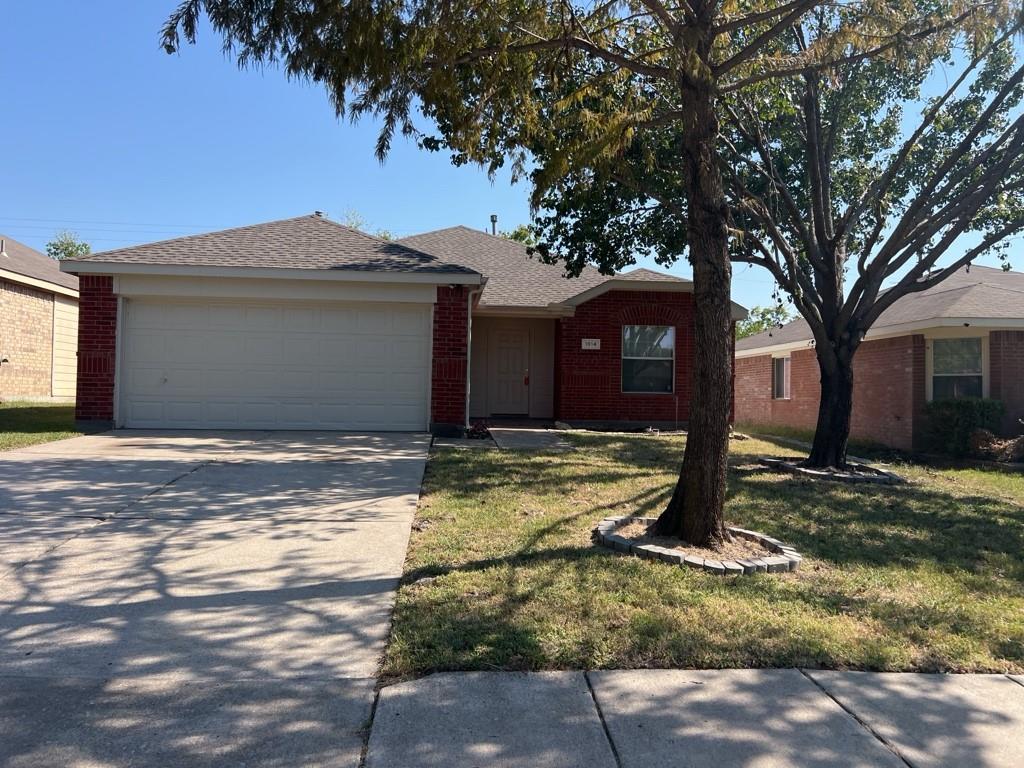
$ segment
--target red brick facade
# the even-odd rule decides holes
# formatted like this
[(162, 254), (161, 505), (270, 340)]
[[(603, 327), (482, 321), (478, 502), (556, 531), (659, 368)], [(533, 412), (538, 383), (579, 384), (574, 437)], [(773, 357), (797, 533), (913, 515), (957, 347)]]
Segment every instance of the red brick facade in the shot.
[(991, 331), (990, 336), (990, 397), (1001, 400), (1006, 408), (1003, 427), (1005, 433), (1011, 435), (1024, 434), (1024, 427), (1019, 420), (1024, 419), (1024, 331), (1007, 331)]
[[(694, 355), (692, 294), (679, 292), (610, 291), (576, 307), (574, 317), (560, 319), (556, 326), (555, 349), (555, 418), (566, 421), (624, 421), (684, 423), (688, 420), (691, 394), (691, 375)], [(674, 394), (646, 394), (622, 393), (621, 364), (622, 326), (631, 324), (672, 325), (676, 330), (675, 389)], [(600, 350), (582, 349), (582, 339), (600, 339)]]
[(54, 294), (6, 281), (0, 281), (0, 353), (7, 361), (0, 363), (0, 397), (49, 397), (52, 393), (52, 378)]
[[(908, 335), (899, 337), (865, 342), (857, 352), (854, 361), (854, 406), (852, 416), (851, 437), (875, 441), (904, 450), (914, 448), (916, 433), (921, 430), (925, 395), (925, 343), (922, 335)], [(777, 424), (804, 429), (813, 429), (816, 423), (820, 389), (820, 374), (813, 349), (805, 349), (791, 352), (791, 396), (788, 400), (772, 399), (772, 366), (770, 354), (736, 360), (736, 422), (759, 425)]]
[[(555, 330), (555, 412), (558, 419), (582, 421), (669, 423), (685, 424), (689, 416), (693, 357), (692, 294), (676, 292), (640, 292), (612, 291), (579, 306), (574, 317), (559, 319)], [(113, 421), (116, 348), (117, 301), (111, 276), (82, 275), (80, 282), (80, 306), (77, 419), (84, 421), (107, 422)], [(441, 432), (462, 429), (466, 419), (469, 287), (439, 286), (433, 316), (430, 420), (433, 428)], [(672, 394), (629, 394), (621, 392), (621, 326), (631, 324), (672, 325), (676, 330), (675, 388)], [(600, 350), (582, 350), (583, 338), (601, 339)]]
[(431, 398), (431, 423), (441, 431), (464, 427), (466, 420), (466, 388), (467, 384), (469, 288), (461, 286), (457, 287), (438, 287), (436, 304), (434, 308)]
[(111, 276), (82, 275), (79, 280), (80, 297), (79, 301), (78, 362), (76, 419), (80, 421), (111, 422), (113, 418), (116, 346), (117, 299), (113, 292), (113, 282)]

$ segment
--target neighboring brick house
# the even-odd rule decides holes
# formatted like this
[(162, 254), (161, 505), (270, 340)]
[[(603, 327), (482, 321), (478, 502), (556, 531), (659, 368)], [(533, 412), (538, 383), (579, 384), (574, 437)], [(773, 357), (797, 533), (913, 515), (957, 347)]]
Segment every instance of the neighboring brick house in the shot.
[[(688, 419), (693, 351), (691, 282), (644, 269), (609, 277), (589, 268), (578, 278), (566, 278), (561, 268), (530, 258), (522, 244), (458, 226), (390, 243), (314, 215), (96, 254), (66, 262), (63, 268), (81, 275), (82, 305), (77, 416), (80, 420), (132, 427), (402, 430), (461, 431), (474, 416), (560, 419), (576, 423), (684, 425)], [(735, 319), (746, 313), (736, 305)]]
[(62, 273), (54, 259), (0, 234), (0, 399), (71, 399), (75, 394), (78, 305), (78, 280), (72, 275)]
[[(1020, 434), (1024, 408), (1024, 274), (977, 266), (960, 271), (932, 289), (902, 297), (876, 321), (854, 358), (854, 404), (850, 435), (906, 450), (922, 447), (925, 404), (932, 399), (967, 396), (988, 397), (1001, 400), (1007, 408), (1003, 428), (1007, 434)], [(736, 421), (741, 424), (785, 426), (814, 429), (820, 392), (820, 377), (809, 326), (801, 319), (775, 329), (736, 342)]]

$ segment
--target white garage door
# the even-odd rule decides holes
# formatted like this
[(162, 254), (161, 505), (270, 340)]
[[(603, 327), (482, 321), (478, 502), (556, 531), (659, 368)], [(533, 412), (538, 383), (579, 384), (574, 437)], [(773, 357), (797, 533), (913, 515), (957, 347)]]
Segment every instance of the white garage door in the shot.
[(423, 430), (427, 427), (431, 329), (430, 306), (419, 304), (315, 304), (292, 302), (194, 302), (131, 298), (125, 303), (120, 388), (121, 422), (129, 427), (381, 430)]

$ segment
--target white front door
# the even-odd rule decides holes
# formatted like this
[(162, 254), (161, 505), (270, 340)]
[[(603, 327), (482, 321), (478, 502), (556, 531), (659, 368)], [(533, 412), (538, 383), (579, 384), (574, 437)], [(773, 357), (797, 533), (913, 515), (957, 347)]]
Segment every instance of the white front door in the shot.
[(127, 427), (166, 428), (314, 429), (413, 431), (427, 428), (431, 333), (430, 306), (426, 304), (142, 299), (126, 300), (123, 327), (119, 422)]
[(494, 362), (492, 381), (494, 388), (490, 411), (496, 415), (525, 415), (529, 413), (529, 330), (517, 328), (495, 328), (492, 332), (491, 348)]

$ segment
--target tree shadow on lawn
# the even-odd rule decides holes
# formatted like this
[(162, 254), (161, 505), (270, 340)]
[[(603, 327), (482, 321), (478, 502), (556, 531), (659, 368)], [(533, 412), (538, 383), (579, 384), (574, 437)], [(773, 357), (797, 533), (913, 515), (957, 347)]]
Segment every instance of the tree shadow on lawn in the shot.
[[(407, 642), (389, 666), (390, 672), (499, 668), (526, 669), (589, 666), (788, 666), (939, 669), (991, 667), (1003, 658), (1019, 669), (1024, 659), (1024, 646), (1012, 626), (998, 632), (978, 624), (989, 620), (973, 610), (971, 593), (996, 599), (1024, 598), (1024, 508), (982, 495), (959, 497), (917, 484), (874, 487), (814, 482), (745, 467), (752, 457), (738, 453), (731, 456), (727, 520), (786, 540), (806, 554), (805, 569), (817, 560), (835, 573), (724, 579), (614, 555), (604, 550), (573, 544), (611, 509), (622, 514), (658, 514), (671, 493), (675, 467), (662, 465), (661, 473), (631, 466), (628, 447), (642, 440), (622, 440), (614, 446), (624, 465), (610, 470), (599, 462), (561, 457), (475, 461), (474, 470), (433, 474), (428, 487), (466, 481), (485, 505), (487, 492), (519, 483), (530, 493), (567, 493), (582, 486), (594, 486), (602, 502), (566, 511), (554, 510), (541, 526), (517, 542), (517, 549), (453, 564), (427, 563), (406, 573), (395, 624)], [(927, 585), (917, 598), (916, 578), (940, 570), (950, 581)], [(701, 621), (681, 621), (681, 606), (697, 606)], [(429, 586), (413, 584), (423, 578), (453, 575), (457, 580)], [(875, 589), (907, 591), (899, 600), (877, 595)], [(560, 630), (544, 612), (561, 615), (568, 628)], [(615, 494), (615, 483), (629, 481), (630, 493)], [(496, 573), (478, 580), (461, 577), (492, 570)], [(944, 589), (964, 592), (947, 604)], [(576, 639), (551, 644), (558, 635)]]
[[(852, 485), (807, 480), (749, 465), (756, 457), (736, 451), (730, 458), (726, 521), (778, 537), (808, 556), (840, 564), (913, 567), (927, 561), (940, 567), (982, 571), (993, 556), (1002, 558), (1005, 577), (1024, 583), (1024, 507), (999, 498), (980, 495), (957, 496), (916, 483), (897, 486)], [(534, 496), (567, 496), (587, 487), (596, 489), (592, 496), (614, 496), (558, 517), (529, 536), (525, 551), (552, 533), (578, 526), (591, 527), (609, 513), (658, 516), (671, 495), (678, 465), (670, 463), (678, 445), (633, 438), (595, 443), (606, 457), (615, 457), (614, 464), (574, 459), (569, 455), (471, 455), (468, 462), (445, 464), (431, 461), (424, 485), (433, 492), (450, 491), (467, 498), (484, 497), (491, 491), (518, 488)], [(614, 484), (629, 483), (631, 495), (614, 495)]]
[(784, 540), (805, 554), (839, 564), (912, 567), (928, 562), (942, 568), (953, 568), (976, 572), (986, 570), (994, 556), (1001, 559), (1004, 576), (1024, 584), (1024, 508), (999, 499), (977, 495), (959, 497), (915, 484), (879, 487), (810, 481), (758, 471), (732, 473), (726, 515), (742, 524)]

